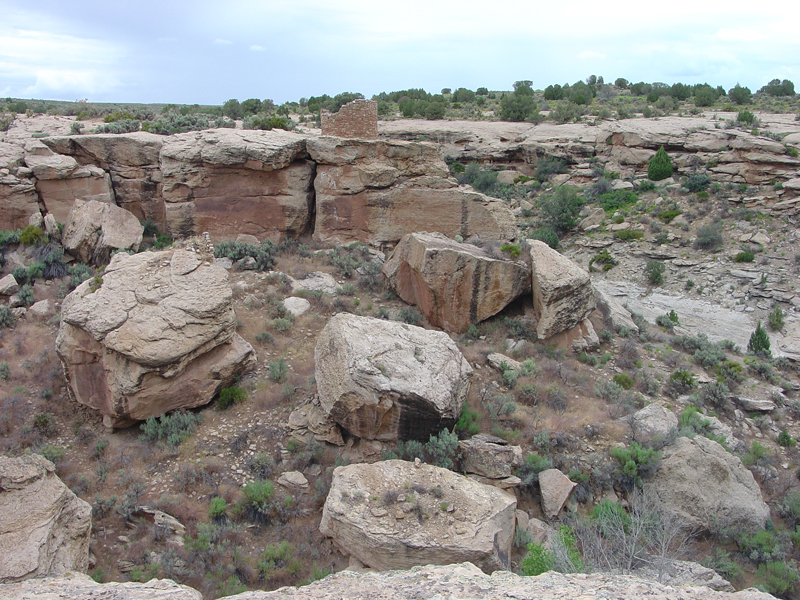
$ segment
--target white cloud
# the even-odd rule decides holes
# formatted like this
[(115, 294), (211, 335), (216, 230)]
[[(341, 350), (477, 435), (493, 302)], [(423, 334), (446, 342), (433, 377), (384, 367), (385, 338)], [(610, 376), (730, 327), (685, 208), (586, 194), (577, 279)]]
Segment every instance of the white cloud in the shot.
[(251, 45), (250, 48), (250, 50), (260, 52), (262, 52), (266, 50), (267, 49), (262, 46), (258, 45)]
[(12, 82), (10, 91), (14, 94), (44, 97), (51, 96), (95, 94), (119, 88), (120, 81), (115, 72), (115, 65), (124, 53), (123, 49), (116, 44), (105, 40), (84, 38), (30, 29), (18, 29), (0, 28), (0, 80), (5, 79)]
[(603, 60), (607, 58), (606, 54), (595, 51), (583, 51), (579, 53), (578, 57), (585, 60), (588, 59)]
[(229, 40), (220, 38), (216, 38), (213, 43), (216, 45), (231, 45), (235, 42)]
[(716, 36), (718, 38), (727, 41), (757, 41), (768, 38), (768, 36), (760, 31), (748, 28), (732, 29), (728, 29), (722, 28), (717, 31)]

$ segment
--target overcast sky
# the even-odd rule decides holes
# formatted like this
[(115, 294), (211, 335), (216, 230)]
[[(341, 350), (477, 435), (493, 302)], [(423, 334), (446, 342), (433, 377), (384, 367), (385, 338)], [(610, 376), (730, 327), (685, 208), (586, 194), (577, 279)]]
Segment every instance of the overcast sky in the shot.
[(755, 91), (773, 78), (790, 79), (800, 86), (800, 1), (681, 0), (591, 1), (473, 0), (200, 0), (177, 2), (170, 0), (25, 0), (0, 0), (0, 96), (70, 100), (220, 104), (230, 98), (270, 98), (279, 103), (325, 93), (360, 92), (366, 95), (418, 86), (435, 93), (446, 87), (510, 89), (514, 81), (528, 79), (539, 89), (553, 83), (571, 83), (595, 73), (610, 82), (621, 76), (632, 81), (705, 82), (730, 88), (738, 82)]

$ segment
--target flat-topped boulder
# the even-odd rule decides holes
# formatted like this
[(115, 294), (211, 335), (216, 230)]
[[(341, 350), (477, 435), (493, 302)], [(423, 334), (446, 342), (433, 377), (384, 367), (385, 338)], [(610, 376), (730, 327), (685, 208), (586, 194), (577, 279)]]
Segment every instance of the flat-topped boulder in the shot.
[(378, 570), (406, 569), (416, 565), (439, 564), (468, 561), (487, 572), (509, 568), (511, 545), (514, 535), (516, 500), (512, 495), (495, 487), (482, 484), (448, 470), (430, 465), (391, 459), (372, 464), (358, 464), (335, 468), (330, 491), (324, 505), (320, 531), (331, 538), (343, 552)]
[(455, 344), (446, 333), (379, 319), (342, 313), (333, 316), (319, 335), (315, 350), (316, 370), (315, 375), (321, 405), (339, 425), (352, 435), (362, 438), (386, 441), (415, 439), (427, 441), (430, 435), (452, 426), (458, 418), (468, 392), (473, 371)]
[(534, 315), (537, 322), (536, 331), (539, 339), (545, 339), (574, 327), (586, 319), (595, 308), (594, 292), (588, 273), (572, 261), (538, 240), (529, 240), (532, 268), (532, 284)]
[[(37, 453), (14, 458), (0, 456), (0, 557), (0, 583), (4, 583), (76, 571), (85, 573), (88, 568), (91, 530), (91, 506), (76, 496), (55, 474), (55, 466)], [(0, 585), (0, 598), (4, 588)]]
[(471, 325), (482, 321), (498, 313), (515, 299), (530, 289), (530, 269), (525, 263), (494, 258), (477, 246), (457, 242), (440, 233), (421, 232), (404, 236), (382, 269), (390, 285), (405, 302), (417, 305), (430, 324), (455, 333), (462, 333)]
[(146, 252), (134, 255), (116, 254), (100, 279), (88, 279), (64, 299), (56, 347), (73, 395), (77, 401), (102, 412), (107, 426), (123, 426), (179, 408), (190, 408), (206, 404), (224, 387), (230, 386), (235, 378), (252, 367), (255, 360), (253, 348), (235, 332), (236, 320), (226, 270), (212, 264), (213, 258), (201, 249), (189, 246), (160, 252)]

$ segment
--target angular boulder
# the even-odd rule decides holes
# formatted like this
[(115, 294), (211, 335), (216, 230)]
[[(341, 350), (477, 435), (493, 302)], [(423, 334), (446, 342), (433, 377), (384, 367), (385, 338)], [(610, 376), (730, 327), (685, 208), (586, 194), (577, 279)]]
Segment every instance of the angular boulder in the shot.
[(357, 140), (329, 137), (307, 139), (307, 151), (317, 166), (314, 186), (316, 191), (316, 215), (314, 237), (317, 241), (346, 243), (360, 241), (378, 244), (398, 242), (404, 235), (416, 231), (434, 230), (451, 237), (459, 234), (464, 238), (476, 235), (484, 239), (513, 239), (516, 235), (515, 219), (512, 212), (504, 202), (460, 186), (450, 177), (439, 146), (435, 144), (392, 140)]
[(490, 479), (503, 479), (511, 476), (514, 468), (522, 465), (522, 451), (520, 446), (509, 446), (507, 440), (486, 434), (478, 434), (468, 439), (459, 441), (459, 446), (462, 457), (461, 464), (461, 470)]
[(236, 377), (254, 367), (255, 357), (252, 347), (235, 332), (236, 320), (226, 271), (210, 263), (214, 259), (202, 248), (187, 247), (160, 252), (146, 252), (134, 255), (116, 254), (100, 280), (87, 280), (64, 299), (56, 348), (72, 393), (77, 401), (100, 411), (107, 426), (121, 427), (180, 408), (193, 408), (207, 403), (224, 387), (231, 386)]
[(0, 584), (35, 577), (62, 574), (72, 571), (87, 572), (91, 531), (91, 506), (76, 496), (55, 474), (55, 466), (37, 453), (14, 458), (0, 456), (0, 557)]
[(660, 439), (665, 440), (673, 429), (677, 429), (678, 425), (678, 418), (672, 411), (661, 405), (653, 403), (638, 411), (629, 417), (629, 421), (632, 427), (634, 440), (640, 444)]
[(340, 313), (331, 318), (318, 337), (315, 352), (317, 385), (321, 405), (335, 421), (351, 434), (360, 438), (388, 441), (414, 439), (423, 440), (456, 422), (468, 392), (473, 371), (455, 344), (446, 333), (389, 321)]
[(558, 469), (548, 469), (539, 473), (539, 483), (542, 509), (546, 518), (555, 518), (564, 506), (570, 495), (577, 484), (572, 481)]
[(543, 242), (536, 240), (529, 240), (532, 263), (532, 284), (534, 313), (537, 323), (537, 335), (541, 340), (574, 327), (589, 316), (595, 307), (594, 293), (588, 273), (571, 260), (563, 256)]
[(631, 313), (614, 298), (602, 290), (594, 288), (595, 299), (597, 308), (603, 316), (604, 321), (607, 327), (613, 331), (617, 331), (623, 327), (627, 328), (633, 332), (638, 333), (639, 329), (631, 317)]
[(75, 200), (67, 218), (62, 235), (62, 243), (65, 249), (82, 262), (98, 265), (107, 263), (112, 252), (119, 250), (137, 250), (141, 242), (144, 229), (133, 214), (115, 205), (92, 200), (85, 202), (81, 200)]
[(451, 471), (430, 465), (397, 460), (369, 464), (356, 464), (335, 469), (330, 491), (325, 503), (320, 528), (321, 533), (332, 538), (341, 550), (377, 570), (407, 569), (415, 565), (440, 564), (468, 561), (487, 572), (508, 568), (515, 524), (516, 502), (514, 496), (495, 487), (481, 484)]
[(418, 306), (429, 322), (433, 325), (454, 333), (462, 333), (471, 325), (482, 321), (498, 313), (512, 301), (530, 289), (530, 268), (523, 263), (494, 258), (474, 245), (457, 242), (440, 233), (423, 233), (411, 233), (403, 237), (389, 260), (384, 263), (383, 272), (391, 286), (404, 301)]
[(701, 436), (692, 439), (681, 437), (672, 445), (664, 449), (661, 462), (650, 483), (656, 495), (663, 504), (679, 514), (691, 527), (713, 532), (725, 526), (737, 531), (755, 532), (763, 529), (771, 511), (762, 498), (761, 491), (752, 474), (742, 464), (740, 459), (727, 451), (718, 443)]

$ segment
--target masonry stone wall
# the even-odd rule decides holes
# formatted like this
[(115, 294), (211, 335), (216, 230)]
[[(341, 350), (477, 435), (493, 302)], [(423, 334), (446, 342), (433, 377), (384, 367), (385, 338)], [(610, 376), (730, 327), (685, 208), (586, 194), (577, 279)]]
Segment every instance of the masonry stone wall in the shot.
[(377, 102), (372, 100), (356, 99), (341, 107), (338, 113), (322, 113), (321, 118), (322, 135), (346, 138), (377, 139), (378, 135), (377, 120)]

